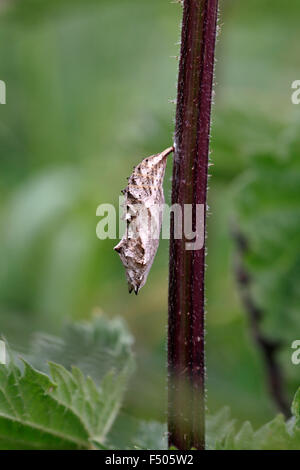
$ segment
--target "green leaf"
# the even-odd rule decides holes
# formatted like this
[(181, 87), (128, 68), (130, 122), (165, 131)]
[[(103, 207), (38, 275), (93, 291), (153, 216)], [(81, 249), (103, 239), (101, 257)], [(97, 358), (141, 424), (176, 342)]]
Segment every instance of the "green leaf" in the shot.
[(83, 421), (73, 412), (71, 408), (66, 406), (55, 397), (55, 389), (60, 386), (46, 375), (35, 370), (26, 362), (23, 372), (11, 361), (8, 367), (2, 366), (0, 370), (0, 449), (83, 449), (89, 447), (89, 435)]
[(62, 365), (69, 370), (74, 365), (85, 374), (90, 375), (97, 384), (100, 384), (104, 376), (112, 370), (119, 374), (132, 360), (132, 349), (133, 339), (124, 322), (121, 318), (108, 319), (105, 315), (100, 314), (93, 317), (92, 322), (80, 322), (67, 324), (59, 337), (38, 333), (34, 335), (29, 353), (26, 356), (27, 360), (39, 370), (47, 372), (47, 361), (58, 363)]
[[(26, 361), (15, 361), (11, 353), (8, 365), (0, 365), (0, 449), (80, 449), (105, 448), (107, 436), (119, 412), (128, 379), (133, 370), (134, 362), (130, 347), (131, 339), (124, 325), (118, 319), (110, 322), (104, 317), (96, 319), (92, 325), (81, 324), (66, 328), (64, 338), (44, 342), (47, 347), (43, 348), (40, 341), (34, 343), (34, 350), (39, 352), (39, 361), (44, 364), (45, 359), (64, 354), (64, 363), (84, 363), (87, 369), (92, 370), (97, 378), (97, 383), (89, 376), (85, 376), (75, 364), (68, 370), (62, 365), (50, 361), (48, 374), (37, 370)], [(92, 363), (88, 361), (89, 347), (92, 355)], [(100, 372), (96, 372), (98, 362)], [(85, 351), (85, 357), (80, 356)]]
[(300, 428), (300, 388), (299, 388), (296, 393), (293, 401), (291, 410), (297, 421), (297, 424)]
[(93, 447), (92, 441), (102, 445), (119, 409), (130, 367), (117, 376), (110, 374), (105, 377), (100, 388), (96, 386), (91, 378), (84, 378), (79, 369), (73, 368), (71, 373), (63, 367), (54, 363), (50, 364), (50, 377), (36, 370), (25, 361), (23, 371), (11, 361), (8, 366), (2, 366), (0, 370), (0, 449), (88, 449)]
[(206, 446), (208, 450), (212, 450), (217, 448), (219, 444), (218, 443), (223, 441), (234, 429), (235, 421), (230, 418), (230, 411), (228, 407), (224, 407), (224, 408), (214, 415), (208, 415), (206, 421)]
[(207, 422), (207, 426), (208, 434), (207, 439), (209, 449), (224, 450), (299, 450), (300, 446), (300, 424), (299, 420), (300, 400), (300, 388), (296, 393), (292, 407), (293, 416), (290, 420), (286, 421), (282, 415), (278, 415), (270, 422), (266, 424), (254, 432), (252, 425), (248, 422), (244, 423), (238, 428), (235, 422), (230, 419), (230, 415), (228, 409), (224, 409), (216, 415), (208, 417)]

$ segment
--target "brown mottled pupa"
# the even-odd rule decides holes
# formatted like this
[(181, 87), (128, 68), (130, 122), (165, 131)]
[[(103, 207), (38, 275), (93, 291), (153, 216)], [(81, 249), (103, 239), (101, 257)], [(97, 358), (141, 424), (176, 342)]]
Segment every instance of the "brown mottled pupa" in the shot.
[(122, 192), (125, 197), (125, 218), (127, 225), (125, 233), (121, 241), (114, 249), (118, 252), (125, 269), (130, 294), (134, 289), (135, 294), (144, 286), (150, 269), (153, 263), (159, 244), (159, 237), (162, 221), (162, 208), (164, 203), (163, 182), (166, 167), (167, 157), (174, 149), (172, 146), (160, 153), (146, 158), (140, 164), (135, 167), (133, 173), (129, 178), (127, 187)]

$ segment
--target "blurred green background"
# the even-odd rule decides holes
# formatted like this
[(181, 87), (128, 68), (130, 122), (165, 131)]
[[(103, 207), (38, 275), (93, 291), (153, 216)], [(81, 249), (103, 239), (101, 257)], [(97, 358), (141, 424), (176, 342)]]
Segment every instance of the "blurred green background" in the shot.
[[(20, 352), (25, 351), (33, 332), (37, 330), (57, 333), (66, 321), (91, 317), (99, 309), (110, 316), (120, 315), (126, 319), (136, 339), (135, 349), (138, 365), (125, 405), (132, 414), (148, 419), (165, 420), (166, 400), (166, 342), (168, 270), (168, 241), (162, 241), (147, 283), (137, 297), (128, 295), (124, 271), (117, 255), (113, 252), (114, 240), (99, 241), (96, 237), (96, 208), (101, 203), (116, 204), (133, 166), (145, 156), (158, 152), (171, 144), (174, 125), (177, 67), (178, 45), (181, 7), (166, 0), (22, 0), (0, 2), (0, 77), (7, 85), (7, 105), (0, 105), (0, 138), (1, 142), (0, 203), (0, 330)], [(209, 196), (207, 275), (207, 370), (208, 410), (214, 412), (225, 404), (230, 405), (234, 418), (249, 419), (257, 426), (274, 416), (276, 408), (269, 394), (261, 355), (251, 336), (246, 313), (241, 302), (234, 274), (235, 249), (230, 230), (243, 211), (239, 204), (245, 192), (241, 190), (253, 168), (253, 156), (260, 154), (276, 155), (280, 151), (293, 154), (292, 164), (278, 170), (279, 178), (285, 170), (294, 175), (293, 165), (299, 164), (299, 107), (291, 103), (291, 82), (300, 78), (299, 31), (300, 1), (222, 0), (220, 8), (220, 30), (217, 53), (211, 151), (212, 163)], [(290, 364), (290, 345), (300, 331), (297, 286), (290, 292), (290, 282), (276, 303), (280, 316), (270, 334), (280, 336), (290, 302), (293, 307), (293, 320), (289, 324), (280, 357), (286, 380), (286, 393), (290, 399), (296, 389), (299, 374), (296, 366)], [(298, 242), (290, 252), (288, 275), (286, 256), (279, 260), (279, 279), (299, 279)], [(298, 185), (290, 180), (282, 184), (279, 194), (276, 175), (269, 182), (269, 197), (275, 206), (286, 188), (296, 187), (289, 200), (295, 204)], [(290, 233), (284, 226), (273, 258), (291, 242)], [(166, 202), (170, 200), (171, 161), (169, 162), (165, 185)], [(274, 307), (268, 308), (270, 299), (257, 297), (271, 319)], [(300, 219), (293, 215), (294, 240), (298, 241)], [(261, 186), (253, 190), (260, 203), (265, 197), (259, 193), (265, 182), (262, 176)]]

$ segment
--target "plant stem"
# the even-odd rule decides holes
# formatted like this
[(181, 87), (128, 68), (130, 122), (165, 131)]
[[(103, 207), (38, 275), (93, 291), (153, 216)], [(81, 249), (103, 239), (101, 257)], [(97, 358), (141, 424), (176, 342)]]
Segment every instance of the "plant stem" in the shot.
[[(174, 215), (171, 216), (171, 226), (169, 284), (168, 356), (169, 381), (168, 386), (168, 417), (169, 445), (181, 450), (205, 448), (205, 369), (204, 346), (204, 298), (205, 246), (198, 250), (186, 250), (184, 238), (174, 240)], [(206, 201), (211, 107), (216, 29), (218, 0), (184, 0), (183, 16), (177, 100), (174, 161), (172, 191), (172, 204), (180, 204), (183, 214), (184, 204), (193, 204), (193, 230), (195, 230), (195, 214), (196, 204), (203, 204), (206, 216)]]

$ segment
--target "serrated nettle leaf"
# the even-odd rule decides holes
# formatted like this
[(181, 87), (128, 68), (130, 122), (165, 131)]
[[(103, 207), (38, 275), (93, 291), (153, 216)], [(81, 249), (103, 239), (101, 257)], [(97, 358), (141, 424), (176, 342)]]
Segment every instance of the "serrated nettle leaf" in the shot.
[(227, 407), (225, 407), (217, 413), (213, 415), (209, 415), (206, 422), (206, 443), (207, 449), (213, 449), (217, 448), (219, 442), (222, 442), (230, 433), (234, 428), (235, 422), (230, 416), (230, 409)]
[[(97, 386), (91, 377), (86, 377), (78, 367), (74, 366), (69, 369), (53, 362), (49, 362), (49, 374), (36, 370), (26, 361), (15, 361), (9, 352), (7, 365), (0, 367), (0, 449), (151, 449), (155, 450), (167, 449), (167, 430), (165, 424), (141, 421), (119, 412), (125, 388), (133, 366), (132, 355), (120, 370), (108, 372)], [(281, 414), (255, 432), (248, 421), (238, 428), (235, 421), (231, 418), (229, 409), (225, 408), (215, 415), (207, 417), (207, 449), (237, 450), (244, 449), (300, 449), (300, 388), (295, 395), (292, 407), (293, 417), (286, 422)], [(115, 336), (120, 339), (120, 335)]]
[(297, 419), (300, 408), (300, 388), (296, 393), (292, 407), (293, 417), (286, 422), (283, 415), (279, 415), (271, 421), (255, 431), (250, 423), (246, 422), (238, 429), (236, 423), (230, 417), (228, 409), (222, 410), (217, 415), (208, 417), (207, 422), (208, 442), (213, 443), (210, 449), (229, 450), (300, 450), (300, 424)]
[(88, 435), (81, 420), (68, 408), (54, 397), (54, 392), (58, 385), (46, 375), (35, 370), (26, 362), (23, 373), (11, 360), (8, 366), (1, 367), (0, 376), (0, 449), (82, 449), (87, 447)]
[[(94, 320), (93, 325), (79, 324), (67, 327), (62, 339), (39, 337), (33, 348), (34, 352), (39, 354), (39, 360), (43, 364), (44, 372), (38, 371), (26, 361), (14, 360), (12, 353), (9, 354), (8, 365), (0, 367), (0, 449), (85, 449), (105, 447), (105, 441), (119, 411), (129, 378), (134, 368), (134, 361), (130, 346), (133, 341), (123, 323), (118, 320), (108, 321), (104, 316)], [(87, 354), (89, 350), (99, 362), (100, 373), (95, 374), (97, 378), (97, 384), (90, 376), (86, 376), (77, 366), (70, 367), (70, 361), (87, 365), (87, 369), (96, 372), (96, 362), (89, 363)], [(70, 369), (51, 361), (45, 369), (46, 359), (60, 356)]]
[(38, 369), (47, 372), (47, 361), (55, 362), (62, 365), (69, 370), (73, 365), (79, 369), (87, 376), (91, 376), (96, 384), (100, 383), (105, 375), (113, 369), (117, 374), (130, 362), (132, 362), (132, 349), (133, 339), (123, 319), (119, 318), (108, 319), (105, 315), (99, 314), (94, 317), (90, 322), (82, 322), (66, 325), (60, 337), (51, 336), (39, 333), (34, 336), (27, 359), (31, 363)]
[(67, 371), (64, 367), (53, 363), (49, 364), (50, 376), (38, 371), (24, 361), (24, 372), (14, 362), (10, 360), (9, 365), (1, 367), (0, 372), (0, 448), (29, 449), (88, 449), (93, 447), (93, 441), (103, 446), (106, 437), (115, 419), (120, 407), (128, 377), (132, 370), (130, 363), (119, 375), (111, 373), (104, 378), (101, 386), (97, 387), (91, 378), (85, 378), (78, 368), (72, 368), (71, 372)]

